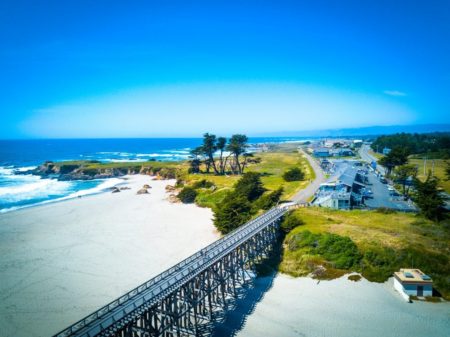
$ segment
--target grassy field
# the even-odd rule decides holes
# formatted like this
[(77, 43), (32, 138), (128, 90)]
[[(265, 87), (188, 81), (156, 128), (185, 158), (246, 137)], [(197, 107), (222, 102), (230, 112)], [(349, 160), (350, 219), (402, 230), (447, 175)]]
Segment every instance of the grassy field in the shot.
[[(303, 188), (308, 184), (310, 179), (314, 179), (314, 173), (307, 160), (301, 153), (292, 152), (268, 152), (255, 154), (255, 157), (260, 159), (260, 162), (251, 164), (246, 168), (245, 172), (257, 172), (261, 174), (264, 187), (269, 191), (275, 190), (282, 186), (284, 190), (283, 199), (288, 199), (293, 196), (296, 192)], [(217, 176), (210, 174), (187, 174), (187, 167), (184, 163), (182, 171), (185, 173), (181, 177), (187, 185), (192, 185), (196, 182), (205, 179), (214, 183), (216, 187), (214, 191), (210, 189), (200, 189), (196, 201), (200, 206), (207, 207), (212, 207), (224, 197), (227, 191), (231, 189), (240, 177), (235, 175)], [(288, 169), (294, 167), (300, 167), (305, 173), (305, 177), (304, 181), (286, 182), (282, 177), (283, 173)]]
[(369, 149), (368, 153), (374, 157), (378, 160), (382, 158), (384, 155), (380, 153), (378, 153), (374, 151), (371, 149)]
[[(321, 208), (306, 208), (296, 210), (294, 215), (303, 220), (304, 224), (291, 231), (285, 238), (283, 260), (280, 266), (280, 271), (296, 276), (306, 275), (312, 272), (322, 265), (329, 271), (323, 277), (330, 278), (340, 276), (348, 270), (335, 268), (339, 261), (327, 260), (323, 255), (315, 254), (315, 250), (308, 246), (297, 244), (303, 240), (302, 234), (306, 231), (316, 234), (332, 233), (342, 237), (349, 237), (358, 249), (358, 263), (349, 269), (362, 273), (368, 280), (381, 282), (386, 280), (395, 271), (399, 269), (413, 266), (421, 269), (426, 273), (433, 277), (437, 289), (448, 299), (450, 298), (450, 230), (448, 225), (436, 224), (415, 215), (403, 213), (386, 214), (375, 211), (340, 211)], [(347, 246), (337, 251), (348, 248)]]
[[(441, 159), (427, 160), (425, 170), (424, 172), (424, 167), (425, 159), (409, 159), (409, 164), (413, 164), (418, 166), (419, 172), (418, 178), (423, 181), (425, 180), (428, 173), (431, 170), (436, 177), (440, 179), (439, 185), (448, 193), (450, 193), (450, 180), (446, 180), (446, 176), (445, 172), (446, 166), (446, 160)], [(432, 166), (434, 162), (434, 167)]]

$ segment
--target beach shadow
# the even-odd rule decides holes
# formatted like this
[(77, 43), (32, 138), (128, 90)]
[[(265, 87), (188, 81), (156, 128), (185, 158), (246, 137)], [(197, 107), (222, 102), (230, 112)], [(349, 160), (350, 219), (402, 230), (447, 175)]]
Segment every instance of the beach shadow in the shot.
[(264, 297), (267, 292), (272, 288), (274, 279), (278, 273), (278, 267), (281, 261), (282, 244), (282, 240), (281, 238), (276, 247), (267, 260), (260, 264), (256, 268), (258, 276), (255, 278), (250, 286), (242, 290), (241, 295), (231, 303), (229, 310), (223, 313), (223, 316), (215, 323), (211, 327), (210, 334), (207, 336), (216, 337), (224, 337), (235, 336), (243, 327), (249, 315), (253, 313), (257, 305)]

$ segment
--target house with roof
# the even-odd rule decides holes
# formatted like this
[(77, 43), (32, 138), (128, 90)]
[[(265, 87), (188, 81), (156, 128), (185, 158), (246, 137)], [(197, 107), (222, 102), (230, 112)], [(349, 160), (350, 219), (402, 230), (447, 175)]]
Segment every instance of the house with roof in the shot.
[(411, 296), (424, 297), (433, 296), (433, 282), (431, 278), (418, 269), (400, 269), (400, 271), (394, 273), (394, 287), (408, 302)]
[(350, 209), (363, 203), (363, 194), (365, 187), (363, 182), (364, 178), (359, 170), (353, 167), (348, 167), (335, 182), (327, 183), (321, 185), (316, 193), (316, 197), (313, 203), (314, 204), (321, 207), (326, 207), (336, 209)]

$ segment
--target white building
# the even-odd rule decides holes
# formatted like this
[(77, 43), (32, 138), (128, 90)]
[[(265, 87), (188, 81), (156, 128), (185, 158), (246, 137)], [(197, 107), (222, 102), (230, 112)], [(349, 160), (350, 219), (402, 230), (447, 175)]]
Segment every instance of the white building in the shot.
[(394, 287), (405, 299), (409, 301), (409, 296), (414, 296), (423, 297), (432, 296), (433, 292), (432, 279), (428, 275), (424, 274), (421, 270), (417, 269), (400, 269), (400, 271), (394, 273)]

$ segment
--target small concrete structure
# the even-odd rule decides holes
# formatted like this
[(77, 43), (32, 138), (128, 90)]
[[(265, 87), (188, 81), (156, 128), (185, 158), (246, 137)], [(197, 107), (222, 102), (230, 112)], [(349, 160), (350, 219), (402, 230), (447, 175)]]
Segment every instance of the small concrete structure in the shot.
[(400, 269), (400, 271), (394, 273), (394, 287), (405, 299), (409, 301), (409, 296), (416, 296), (421, 297), (432, 296), (433, 293), (432, 280), (428, 275), (424, 274), (421, 270), (417, 269)]

